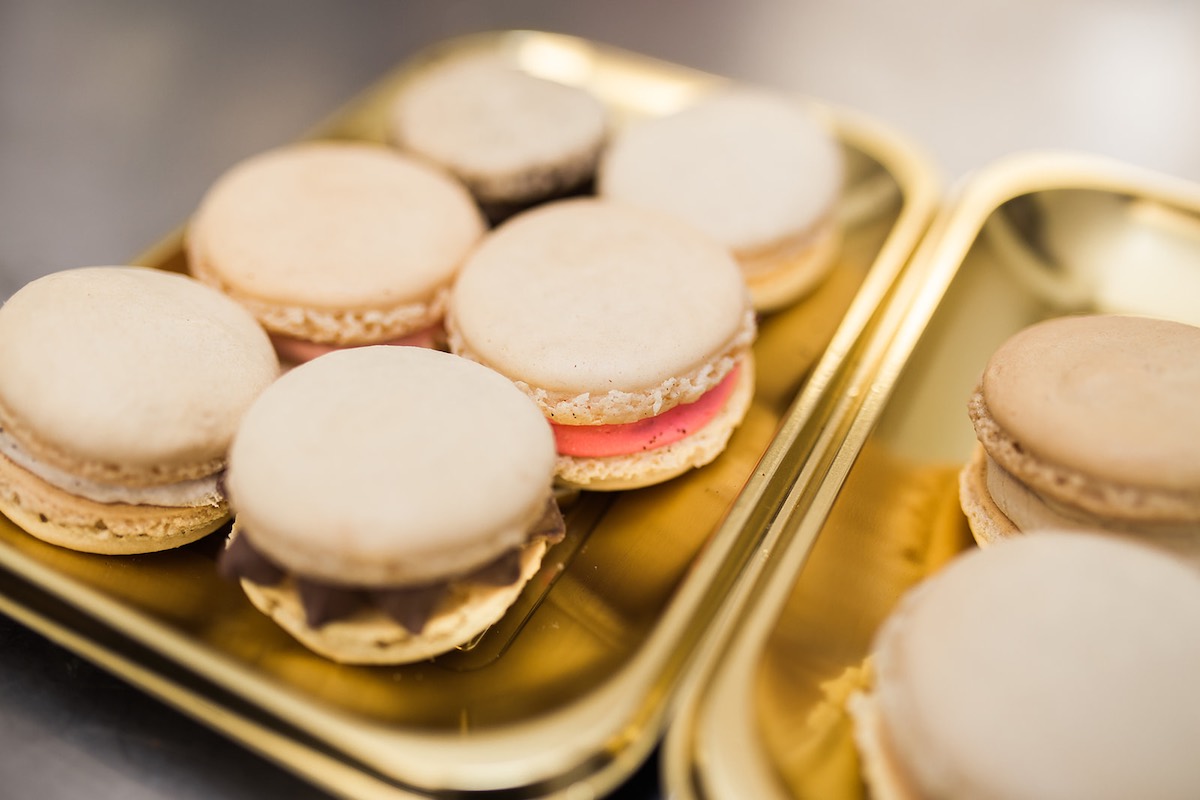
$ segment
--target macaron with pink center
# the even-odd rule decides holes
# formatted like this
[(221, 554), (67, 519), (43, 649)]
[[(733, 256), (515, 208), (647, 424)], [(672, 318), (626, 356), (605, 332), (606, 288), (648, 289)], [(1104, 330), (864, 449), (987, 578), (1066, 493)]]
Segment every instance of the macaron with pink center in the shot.
[(552, 424), (558, 451), (557, 478), (564, 486), (593, 490), (632, 489), (666, 481), (717, 459), (748, 410), (753, 395), (755, 316), (738, 264), (724, 247), (675, 218), (599, 199), (585, 198), (550, 203), (516, 216), (487, 235), (463, 267), (451, 295), (446, 327), (451, 350), (504, 374), (533, 399)]
[(338, 348), (375, 344), (441, 346), (445, 300), (454, 275), (485, 229), (483, 217), (463, 184), (444, 171), (385, 146), (363, 142), (312, 141), (285, 146), (250, 157), (221, 176), (207, 192), (186, 231), (190, 272), (247, 307), (271, 336), (282, 360), (293, 365)]

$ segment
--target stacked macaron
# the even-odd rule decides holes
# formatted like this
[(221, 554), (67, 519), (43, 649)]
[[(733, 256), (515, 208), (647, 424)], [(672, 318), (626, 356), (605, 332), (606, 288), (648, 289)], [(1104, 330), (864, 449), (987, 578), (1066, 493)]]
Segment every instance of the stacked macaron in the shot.
[(1200, 405), (1200, 327), (1143, 317), (1097, 315), (1056, 318), (1025, 328), (1000, 346), (989, 359), (967, 408), (979, 441), (972, 458), (961, 473), (960, 497), (972, 531), (981, 544), (1044, 528), (1099, 529), (1162, 547), (1200, 563)]
[(450, 59), (427, 67), (398, 93), (389, 109), (388, 126), (390, 140), (398, 147), (447, 170), (465, 184), (494, 223), (526, 207), (588, 189), (608, 134), (609, 116), (606, 107), (586, 89), (534, 76), (491, 54)]
[(463, 266), (451, 296), (447, 325), (451, 351), (503, 373), (533, 399), (552, 423), (559, 454), (557, 474), (563, 484), (588, 489), (628, 489), (660, 482), (712, 461), (724, 448), (749, 407), (754, 379), (752, 347), (756, 320), (737, 264), (725, 249), (677, 219), (593, 198), (558, 201), (520, 214), (490, 233)]
[(340, 347), (392, 343), (434, 346), (440, 341), (446, 294), (458, 268), (485, 228), (480, 212), (462, 184), (443, 172), (385, 146), (363, 143), (320, 141), (287, 146), (252, 157), (230, 169), (207, 192), (187, 231), (190, 272), (247, 306), (272, 337), (282, 358), (294, 364)]
[(227, 297), (183, 275), (134, 267), (97, 267), (56, 272), (25, 285), (0, 308), (0, 510), (27, 531), (51, 543), (86, 552), (113, 554), (141, 553), (173, 548), (197, 539), (223, 525), (230, 513), (221, 483), (227, 449), (244, 412), (259, 393), (276, 378), (280, 367), (268, 338), (247, 312)]
[(811, 292), (832, 269), (841, 238), (834, 210), (842, 190), (843, 172), (840, 150), (826, 127), (799, 100), (766, 90), (735, 86), (711, 94), (673, 114), (639, 121), (616, 133), (599, 166), (598, 191), (602, 197), (676, 215), (731, 249), (743, 269), (755, 305), (761, 312), (781, 309)]
[(903, 597), (876, 636), (873, 648), (873, 689), (850, 702), (865, 778), (878, 800), (944, 798), (1124, 800), (1131, 797), (1194, 798), (1200, 783), (1200, 762), (1194, 751), (1200, 736), (1200, 694), (1195, 681), (1200, 658), (1200, 573), (1157, 551), (1106, 535), (1047, 531), (1037, 536), (1015, 538), (962, 556)]
[(375, 346), (334, 352), (295, 368), (266, 390), (248, 411), (231, 448), (227, 485), (236, 510), (235, 535), (221, 562), (226, 573), (238, 577), (251, 601), (307, 647), (334, 660), (351, 663), (400, 663), (424, 659), (464, 644), (502, 616), (537, 570), (548, 545), (562, 537), (564, 527), (551, 491), (555, 456), (551, 430), (535, 405), (507, 379), (466, 359), (424, 348)]

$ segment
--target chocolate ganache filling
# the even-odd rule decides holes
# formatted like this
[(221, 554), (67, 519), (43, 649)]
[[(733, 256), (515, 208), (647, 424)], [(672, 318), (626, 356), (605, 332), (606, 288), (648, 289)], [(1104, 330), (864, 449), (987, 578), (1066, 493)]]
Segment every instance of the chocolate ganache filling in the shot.
[[(307, 624), (314, 628), (351, 616), (362, 608), (374, 605), (415, 636), (420, 634), (452, 584), (471, 584), (500, 587), (512, 585), (520, 579), (522, 548), (513, 548), (466, 574), (423, 585), (381, 588), (340, 585), (318, 581), (296, 575), (290, 576), (304, 611)], [(218, 569), (221, 575), (231, 580), (245, 580), (264, 586), (277, 586), (289, 577), (289, 573), (255, 548), (244, 530), (240, 530), (218, 557)], [(558, 503), (550, 497), (542, 515), (529, 533), (529, 542), (544, 540), (551, 544), (561, 541), (565, 534), (565, 525)]]

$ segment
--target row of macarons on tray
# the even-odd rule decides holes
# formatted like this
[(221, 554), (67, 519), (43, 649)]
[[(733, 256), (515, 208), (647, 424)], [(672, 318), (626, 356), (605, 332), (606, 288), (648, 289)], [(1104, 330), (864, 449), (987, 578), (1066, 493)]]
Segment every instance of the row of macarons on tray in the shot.
[(186, 228), (187, 275), (137, 267), (88, 267), (53, 273), (25, 285), (0, 310), (0, 509), (24, 530), (54, 545), (100, 554), (144, 553), (179, 547), (236, 521), (219, 563), (257, 605), (308, 647), (338, 661), (398, 664), (431, 657), (471, 639), (503, 614), (564, 530), (556, 500), (564, 489), (625, 490), (667, 481), (717, 459), (750, 406), (755, 384), (753, 349), (758, 317), (794, 303), (818, 285), (835, 263), (840, 238), (833, 213), (843, 184), (840, 150), (828, 130), (794, 98), (750, 87), (728, 87), (675, 114), (614, 128), (605, 107), (586, 90), (536, 78), (488, 56), (457, 59), (425, 71), (395, 96), (390, 111), (391, 143), (312, 140), (260, 153), (234, 166), (211, 186)]

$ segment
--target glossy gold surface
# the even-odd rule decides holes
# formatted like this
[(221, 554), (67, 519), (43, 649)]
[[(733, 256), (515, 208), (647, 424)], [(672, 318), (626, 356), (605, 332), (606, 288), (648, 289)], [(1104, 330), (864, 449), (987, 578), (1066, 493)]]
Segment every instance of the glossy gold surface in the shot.
[(1200, 313), (1200, 186), (1101, 160), (1074, 155), (1044, 153), (1016, 157), (983, 170), (962, 188), (931, 228), (893, 296), (873, 324), (848, 390), (842, 437), (825, 458), (831, 469), (779, 538), (780, 551), (749, 606), (741, 628), (671, 732), (666, 752), (668, 780), (678, 797), (730, 798), (859, 798), (865, 794), (844, 702), (851, 692), (868, 685), (870, 640), (900, 595), (972, 543), (957, 497), (957, 473), (975, 442), (965, 405), (987, 358), (1002, 341), (1026, 325), (1051, 316), (1084, 312), (1126, 312), (1198, 322)]
[[(515, 796), (544, 796), (571, 786), (601, 793), (627, 775), (654, 745), (690, 666), (723, 629), (727, 596), (759, 558), (758, 544), (797, 479), (828, 410), (828, 389), (848, 367), (847, 356), (929, 221), (937, 198), (937, 184), (921, 157), (886, 131), (847, 112), (818, 108), (835, 129), (847, 157), (849, 186), (837, 213), (844, 227), (844, 248), (830, 279), (811, 297), (762, 321), (757, 346), (758, 379), (753, 407), (724, 454), (709, 466), (657, 487), (614, 494), (583, 493), (566, 509), (567, 538), (551, 550), (542, 569), (507, 616), (472, 645), (429, 662), (395, 667), (354, 667), (331, 663), (304, 649), (248, 604), (238, 587), (218, 579), (213, 567), (219, 536), (173, 552), (110, 559), (53, 548), (0, 519), (0, 587), (5, 611), (323, 786), (357, 796), (392, 796), (510, 788)], [(316, 135), (380, 140), (387, 98), (428, 61), (487, 48), (526, 70), (588, 87), (609, 104), (618, 120), (673, 110), (720, 79), (565, 37), (514, 31), (453, 41), (398, 69), (338, 114)], [(144, 264), (180, 271), (186, 267), (178, 234), (145, 255)]]

